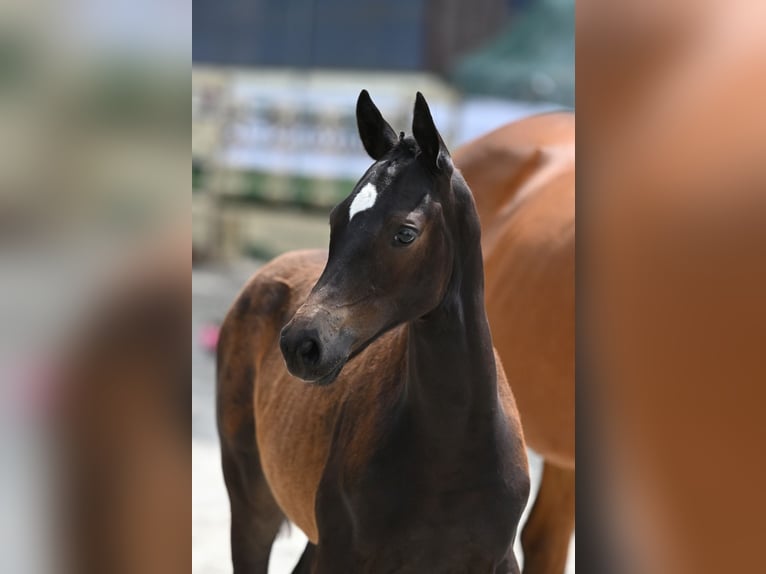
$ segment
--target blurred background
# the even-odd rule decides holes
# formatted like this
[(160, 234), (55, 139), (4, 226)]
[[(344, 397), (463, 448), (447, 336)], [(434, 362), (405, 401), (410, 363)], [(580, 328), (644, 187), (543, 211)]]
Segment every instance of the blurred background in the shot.
[[(326, 244), (326, 213), (366, 164), (350, 115), (358, 89), (367, 88), (396, 128), (407, 129), (414, 91), (423, 90), (451, 147), (523, 114), (573, 104), (574, 6), (566, 1), (387, 2), (385, 9), (362, 2), (233, 2), (193, 2), (194, 24), (188, 2), (136, 0), (7, 0), (0, 4), (0, 555), (0, 572), (228, 572), (228, 516), (212, 415), (215, 328), (241, 285), (263, 260), (287, 248)], [(577, 205), (586, 217), (583, 254), (578, 253), (578, 324), (578, 526), (582, 561), (590, 572), (762, 572), (766, 426), (763, 422), (766, 324), (765, 121), (766, 4), (747, 0), (620, 1), (579, 0), (577, 12), (579, 172), (588, 184)], [(302, 542), (295, 528), (278, 542), (275, 560), (287, 566)], [(192, 74), (192, 163), (189, 159), (189, 70)], [(618, 547), (598, 566), (610, 534)], [(195, 260), (189, 289), (192, 235)]]
[[(144, 0), (65, 0), (53, 3), (39, 0), (0, 1), (0, 463), (0, 573), (189, 571), (190, 497), (188, 320), (190, 315), (189, 130), (189, 85), (192, 16), (187, 2), (172, 0), (158, 4)], [(147, 541), (162, 540), (164, 553)], [(170, 349), (183, 341), (182, 353)]]
[[(193, 572), (200, 574), (229, 572), (229, 506), (222, 478), (214, 417), (214, 349), (218, 325), (240, 288), (262, 263), (287, 250), (329, 245), (329, 209), (348, 195), (371, 162), (357, 136), (355, 101), (361, 89), (366, 89), (394, 129), (409, 132), (416, 90), (424, 92), (446, 144), (452, 149), (506, 123), (535, 113), (574, 106), (574, 0), (395, 0), (383, 3), (369, 0), (194, 0), (192, 89), (193, 383)], [(306, 544), (302, 533), (295, 527), (279, 536), (272, 554), (271, 573), (290, 572)], [(539, 478), (539, 460), (533, 455), (533, 481)], [(574, 573), (574, 543), (568, 570)]]
[(408, 131), (415, 91), (425, 93), (446, 143), (453, 147), (510, 121), (535, 112), (574, 104), (574, 2), (570, 0), (391, 1), (384, 4), (372, 1), (258, 0), (195, 0), (193, 27), (192, 122), (194, 245), (195, 260), (222, 260), (247, 255), (266, 259), (289, 248), (326, 243), (326, 211), (347, 195), (370, 162), (358, 139), (354, 112), (357, 93), (365, 87), (394, 128)]

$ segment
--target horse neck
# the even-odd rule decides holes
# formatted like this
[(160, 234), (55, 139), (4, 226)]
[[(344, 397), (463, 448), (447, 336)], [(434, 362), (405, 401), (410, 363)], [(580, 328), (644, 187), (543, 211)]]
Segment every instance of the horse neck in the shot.
[(407, 399), (417, 414), (418, 420), (443, 436), (446, 428), (461, 432), (461, 423), (491, 420), (490, 414), (497, 409), (497, 374), (492, 341), (484, 304), (484, 280), (479, 227), (474, 205), (471, 199), (466, 209), (472, 210), (471, 217), (464, 218), (465, 226), (463, 233), (454, 239), (455, 251), (452, 276), (444, 298), (434, 311), (408, 325), (408, 362)]

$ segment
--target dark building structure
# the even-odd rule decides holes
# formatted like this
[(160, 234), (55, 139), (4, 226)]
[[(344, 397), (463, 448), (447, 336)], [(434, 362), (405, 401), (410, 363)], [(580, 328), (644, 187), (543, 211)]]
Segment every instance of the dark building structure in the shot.
[(512, 2), (505, 0), (359, 0), (193, 0), (193, 62), (208, 64), (256, 66), (273, 66), (397, 70), (427, 70), (446, 73), (457, 59), (486, 42), (507, 24)]
[(195, 63), (251, 66), (314, 68), (371, 68), (398, 70), (418, 70), (424, 66), (422, 43), (425, 2), (421, 0), (392, 0), (385, 2), (374, 2), (367, 0), (193, 0), (193, 59)]
[(527, 100), (546, 100), (572, 105), (574, 97), (574, 0), (193, 0), (193, 63), (234, 66), (377, 70), (386, 71), (425, 71), (437, 73), (464, 92)]

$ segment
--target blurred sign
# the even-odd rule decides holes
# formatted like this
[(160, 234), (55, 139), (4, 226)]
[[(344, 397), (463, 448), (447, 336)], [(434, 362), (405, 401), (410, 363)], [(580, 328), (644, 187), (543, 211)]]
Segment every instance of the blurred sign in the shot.
[(231, 106), (234, 116), (227, 131), (223, 161), (231, 167), (296, 173), (305, 176), (357, 178), (371, 163), (364, 152), (358, 137), (355, 114), (356, 99), (361, 89), (368, 89), (379, 108), (395, 129), (409, 131), (409, 120), (416, 90), (424, 91), (437, 117), (442, 115), (442, 128), (448, 136), (450, 132), (451, 107), (457, 102), (453, 91), (434, 78), (420, 74), (389, 74), (281, 71), (235, 73), (230, 80)]

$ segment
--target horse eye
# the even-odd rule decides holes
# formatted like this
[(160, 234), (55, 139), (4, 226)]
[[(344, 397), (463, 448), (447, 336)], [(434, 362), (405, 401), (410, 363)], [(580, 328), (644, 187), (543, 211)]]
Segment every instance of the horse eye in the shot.
[(401, 244), (410, 244), (415, 240), (417, 236), (417, 231), (410, 227), (401, 227), (397, 232), (394, 237), (394, 241)]

